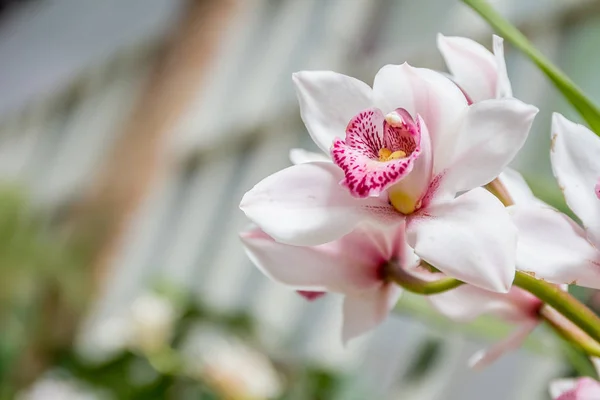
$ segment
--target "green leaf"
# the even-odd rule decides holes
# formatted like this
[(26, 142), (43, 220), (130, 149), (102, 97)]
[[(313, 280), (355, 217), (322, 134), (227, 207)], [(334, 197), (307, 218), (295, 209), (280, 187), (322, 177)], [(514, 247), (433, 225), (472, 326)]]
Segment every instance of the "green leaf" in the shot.
[(600, 109), (591, 99), (587, 97), (579, 87), (557, 67), (548, 60), (543, 54), (539, 52), (523, 34), (515, 27), (494, 10), (485, 0), (461, 0), (479, 14), (483, 18), (502, 36), (531, 59), (546, 75), (579, 113), (597, 135), (600, 135)]

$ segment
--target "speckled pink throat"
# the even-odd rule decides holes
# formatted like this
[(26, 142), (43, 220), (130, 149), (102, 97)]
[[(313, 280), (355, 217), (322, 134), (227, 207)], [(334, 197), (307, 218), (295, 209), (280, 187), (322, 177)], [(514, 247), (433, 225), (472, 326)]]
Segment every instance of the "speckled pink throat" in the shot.
[(405, 109), (399, 108), (384, 116), (380, 109), (372, 108), (362, 111), (351, 119), (347, 126), (345, 140), (335, 138), (331, 150), (332, 160), (345, 172), (345, 178), (342, 182), (354, 196), (362, 198), (372, 196), (376, 196), (403, 178), (411, 172), (414, 162), (421, 153), (421, 127)]

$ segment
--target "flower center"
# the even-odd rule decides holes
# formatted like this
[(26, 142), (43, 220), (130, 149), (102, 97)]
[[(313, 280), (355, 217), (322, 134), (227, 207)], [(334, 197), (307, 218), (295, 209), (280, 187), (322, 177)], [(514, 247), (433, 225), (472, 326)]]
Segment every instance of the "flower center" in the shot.
[(595, 193), (598, 199), (600, 199), (600, 178), (599, 178), (595, 186)]
[(421, 203), (416, 201), (414, 197), (402, 191), (390, 190), (389, 193), (389, 200), (393, 207), (401, 213), (405, 215), (408, 215), (412, 213), (421, 206)]
[(386, 161), (394, 160), (406, 157), (406, 153), (402, 150), (398, 150), (393, 152), (389, 149), (385, 147), (379, 150), (379, 161), (385, 162)]
[(378, 109), (372, 108), (361, 111), (347, 124), (345, 140), (335, 138), (331, 151), (333, 162), (344, 170), (345, 178), (342, 182), (351, 192), (354, 196), (362, 198), (372, 196), (376, 196), (408, 175), (412, 169), (414, 161), (420, 154), (420, 127), (406, 110), (399, 108), (385, 115)]

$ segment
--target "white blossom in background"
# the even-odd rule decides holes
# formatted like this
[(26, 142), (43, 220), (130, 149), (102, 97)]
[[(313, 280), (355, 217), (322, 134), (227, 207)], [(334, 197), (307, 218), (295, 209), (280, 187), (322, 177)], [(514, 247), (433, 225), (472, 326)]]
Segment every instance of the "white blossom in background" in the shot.
[(109, 400), (107, 396), (87, 388), (79, 382), (74, 379), (58, 374), (48, 373), (39, 379), (28, 389), (16, 395), (16, 400)]
[(282, 378), (268, 358), (263, 354), (223, 330), (207, 325), (199, 325), (193, 328), (183, 346), (182, 353), (188, 374), (207, 382), (225, 398), (233, 400), (263, 400), (275, 398), (280, 395), (283, 389)]
[(84, 328), (82, 333), (77, 339), (76, 347), (77, 353), (88, 361), (94, 363), (102, 363), (107, 361), (129, 348), (131, 341), (131, 326), (130, 319), (125, 315), (114, 315), (93, 322)]
[(164, 346), (168, 344), (173, 334), (174, 324), (178, 315), (177, 311), (173, 303), (166, 298), (162, 296), (154, 294), (144, 294), (136, 299), (133, 303), (130, 310), (130, 346), (141, 350), (147, 353), (151, 353), (161, 349)]
[(174, 325), (178, 316), (178, 311), (173, 303), (165, 297), (154, 293), (145, 293), (136, 298), (126, 310), (118, 315), (112, 315), (95, 322), (93, 326), (84, 330), (84, 334), (79, 338), (77, 343), (78, 353), (90, 361), (98, 363), (104, 362), (126, 350), (134, 350), (149, 354), (161, 349), (164, 345), (168, 345), (173, 333)]

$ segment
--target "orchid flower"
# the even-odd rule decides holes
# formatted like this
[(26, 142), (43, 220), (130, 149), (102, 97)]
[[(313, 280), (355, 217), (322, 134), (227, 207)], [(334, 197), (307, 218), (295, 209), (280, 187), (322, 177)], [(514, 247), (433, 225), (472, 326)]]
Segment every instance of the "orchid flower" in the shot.
[(293, 78), (300, 104), (301, 115), (313, 140), (333, 161), (311, 161), (290, 167), (265, 178), (243, 197), (240, 207), (251, 220), (278, 242), (299, 246), (313, 246), (336, 240), (352, 231), (359, 224), (366, 221), (384, 226), (406, 219), (407, 240), (417, 255), (448, 275), (485, 289), (501, 292), (509, 291), (515, 271), (516, 230), (502, 204), (491, 194), (480, 187), (494, 179), (514, 157), (525, 141), (537, 109), (512, 98), (485, 100), (470, 106), (459, 88), (446, 77), (435, 71), (404, 65), (386, 65), (376, 75), (373, 88), (354, 78), (328, 71), (295, 73)]
[(418, 264), (418, 259), (405, 241), (405, 227), (401, 218), (395, 223), (383, 228), (368, 224), (363, 224), (350, 233), (335, 241), (315, 246), (293, 246), (277, 242), (257, 227), (241, 234), (241, 238), (248, 255), (255, 265), (271, 278), (296, 290), (314, 293), (325, 292), (336, 292), (344, 295), (342, 337), (345, 342), (368, 331), (382, 322), (399, 299), (401, 288), (392, 282), (384, 281), (385, 269), (389, 267), (391, 261), (398, 268), (410, 269)]
[(474, 103), (488, 99), (512, 97), (512, 89), (508, 76), (504, 57), (503, 40), (500, 36), (493, 35), (493, 54), (480, 44), (470, 39), (462, 37), (447, 37), (439, 34), (437, 40), (438, 47), (452, 75), (452, 79), (461, 89), (470, 102)]
[[(593, 400), (600, 399), (600, 382), (597, 381), (589, 377), (582, 377), (575, 379), (562, 379), (554, 380), (550, 385), (550, 394), (553, 400)], [(591, 359), (597, 371), (600, 372), (600, 359), (592, 357)]]
[(548, 206), (537, 204), (518, 205), (508, 208), (519, 231), (519, 242), (517, 254), (517, 264), (520, 269), (533, 273), (536, 277), (556, 284), (565, 283), (600, 289), (600, 253), (597, 248), (600, 243), (600, 201), (599, 197), (600, 159), (600, 139), (586, 127), (572, 122), (555, 112), (552, 123), (552, 143), (551, 158), (553, 171), (569, 207), (583, 224), (583, 228), (567, 216)]

